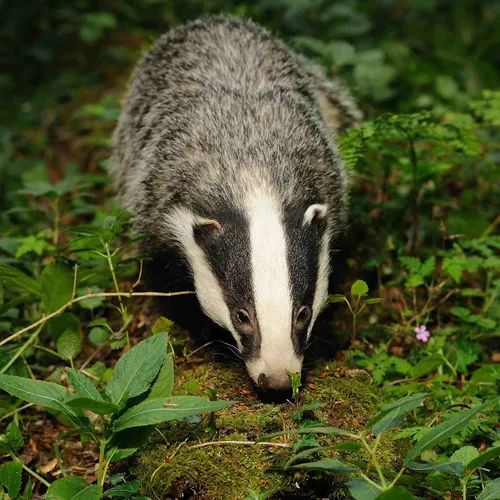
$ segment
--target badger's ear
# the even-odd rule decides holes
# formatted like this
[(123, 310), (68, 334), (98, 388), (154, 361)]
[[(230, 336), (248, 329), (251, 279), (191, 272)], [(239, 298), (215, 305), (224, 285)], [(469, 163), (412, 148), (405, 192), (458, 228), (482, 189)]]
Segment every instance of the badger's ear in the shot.
[(200, 219), (195, 222), (193, 229), (193, 235), (195, 240), (200, 246), (204, 244), (208, 244), (214, 241), (222, 232), (222, 227), (220, 223), (216, 220), (212, 219)]
[(313, 204), (307, 208), (304, 214), (303, 221), (303, 226), (310, 226), (313, 221), (321, 220), (325, 218), (327, 214), (328, 210), (328, 206), (325, 204)]

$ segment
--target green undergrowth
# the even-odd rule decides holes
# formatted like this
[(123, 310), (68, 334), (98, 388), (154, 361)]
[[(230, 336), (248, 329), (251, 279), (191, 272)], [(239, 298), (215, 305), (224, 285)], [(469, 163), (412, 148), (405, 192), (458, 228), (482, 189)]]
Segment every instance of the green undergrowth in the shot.
[[(358, 433), (376, 413), (382, 402), (382, 395), (365, 372), (359, 371), (351, 374), (321, 361), (308, 377), (309, 382), (301, 393), (299, 403), (288, 401), (278, 405), (263, 403), (256, 395), (243, 367), (217, 364), (205, 364), (194, 367), (182, 367), (177, 372), (175, 394), (195, 394), (216, 387), (218, 397), (240, 401), (217, 414), (214, 430), (208, 425), (207, 418), (176, 422), (159, 428), (159, 432), (154, 433), (145, 449), (139, 454), (133, 472), (140, 481), (143, 493), (153, 498), (180, 497), (183, 493), (194, 492), (198, 498), (214, 499), (245, 498), (249, 490), (274, 491), (277, 497), (292, 495), (302, 498), (309, 498), (315, 482), (319, 480), (318, 487), (333, 491), (346, 481), (346, 476), (339, 475), (325, 485), (318, 474), (298, 472), (283, 473), (282, 468), (294, 453), (294, 446), (302, 437), (295, 435), (287, 435), (274, 442), (288, 447), (255, 444), (249, 445), (238, 444), (210, 445), (198, 448), (192, 446), (213, 441), (253, 441), (264, 435), (297, 427), (297, 409), (314, 402), (322, 406), (305, 412), (302, 417)], [(404, 442), (384, 439), (378, 449), (378, 460), (383, 467), (395, 467), (402, 458), (399, 448), (404, 447)], [(342, 441), (338, 436), (326, 436), (321, 443), (326, 446)], [(340, 451), (338, 457), (349, 452)]]

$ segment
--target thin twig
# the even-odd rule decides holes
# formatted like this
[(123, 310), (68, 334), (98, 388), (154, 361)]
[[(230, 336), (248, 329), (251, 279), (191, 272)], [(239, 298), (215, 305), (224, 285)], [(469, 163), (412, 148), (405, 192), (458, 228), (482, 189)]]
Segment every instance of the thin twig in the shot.
[(266, 446), (287, 448), (291, 447), (291, 445), (284, 443), (265, 442), (243, 441), (237, 441), (227, 440), (225, 441), (215, 441), (202, 443), (195, 445), (189, 446), (188, 449), (192, 449), (201, 448), (209, 446), (232, 445), (262, 445)]
[(29, 403), (16, 409), (12, 411), (1, 417), (0, 416), (0, 421), (4, 420), (32, 406), (34, 406), (34, 403)]
[(123, 297), (127, 298), (142, 296), (147, 296), (170, 297), (190, 294), (194, 294), (194, 291), (184, 291), (180, 292), (173, 292), (169, 293), (155, 292), (123, 292), (117, 293), (111, 292), (93, 293), (89, 293), (83, 296), (77, 297), (68, 302), (56, 311), (48, 315), (45, 315), (39, 320), (25, 328), (18, 331), (0, 342), (0, 346), (4, 345), (36, 327), (44, 323), (53, 317), (57, 316), (66, 310), (66, 309), (74, 304), (89, 298), (108, 297)]

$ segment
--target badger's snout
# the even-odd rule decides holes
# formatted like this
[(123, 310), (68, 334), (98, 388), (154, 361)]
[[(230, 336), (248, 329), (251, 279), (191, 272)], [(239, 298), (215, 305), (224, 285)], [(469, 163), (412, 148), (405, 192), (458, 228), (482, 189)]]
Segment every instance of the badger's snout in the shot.
[(284, 372), (279, 374), (272, 374), (268, 375), (261, 373), (258, 378), (257, 383), (260, 388), (267, 390), (276, 390), (280, 391), (283, 390), (287, 390), (291, 388), (291, 380), (287, 373)]

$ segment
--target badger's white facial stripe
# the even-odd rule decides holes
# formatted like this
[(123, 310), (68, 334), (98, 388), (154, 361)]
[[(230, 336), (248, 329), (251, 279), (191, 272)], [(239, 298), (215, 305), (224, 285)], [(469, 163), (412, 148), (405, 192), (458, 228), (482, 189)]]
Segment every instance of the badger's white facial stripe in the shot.
[(211, 268), (201, 247), (196, 243), (193, 233), (194, 226), (198, 224), (206, 224), (213, 225), (215, 221), (204, 219), (195, 215), (189, 210), (185, 208), (177, 208), (167, 215), (165, 222), (168, 232), (174, 235), (187, 258), (193, 272), (194, 284), (197, 297), (204, 312), (215, 322), (231, 332), (241, 351), (241, 342), (238, 335), (235, 331), (231, 322), (229, 310), (225, 301), (221, 287)]
[(326, 305), (328, 297), (328, 290), (330, 266), (329, 259), (330, 261), (329, 252), (330, 235), (327, 229), (322, 237), (319, 255), (318, 270), (316, 284), (316, 288), (313, 302), (312, 319), (307, 332), (308, 340), (311, 333), (315, 321), (320, 313)]
[(325, 204), (314, 204), (309, 206), (304, 215), (303, 226), (310, 225), (314, 219), (323, 219), (327, 214), (328, 206)]
[(256, 382), (261, 372), (267, 375), (282, 373), (286, 370), (300, 372), (302, 360), (295, 355), (291, 334), (293, 309), (290, 286), (286, 240), (278, 202), (269, 195), (263, 195), (247, 200), (247, 212), (250, 236), (253, 295), (261, 342), (259, 355), (247, 362), (248, 371)]

